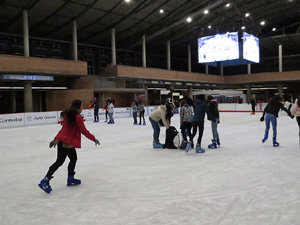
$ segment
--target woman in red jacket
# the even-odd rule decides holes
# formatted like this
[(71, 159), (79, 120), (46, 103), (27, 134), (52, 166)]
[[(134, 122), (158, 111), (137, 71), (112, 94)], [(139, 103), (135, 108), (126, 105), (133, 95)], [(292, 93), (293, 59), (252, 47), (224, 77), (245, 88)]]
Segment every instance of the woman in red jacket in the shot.
[(75, 172), (75, 167), (77, 159), (77, 154), (75, 148), (81, 148), (81, 134), (85, 135), (89, 139), (95, 142), (96, 145), (100, 145), (100, 143), (86, 128), (84, 124), (83, 119), (80, 114), (82, 111), (82, 100), (73, 100), (71, 107), (61, 113), (62, 119), (63, 117), (62, 128), (55, 137), (53, 141), (51, 141), (49, 147), (55, 147), (57, 144), (57, 158), (54, 164), (51, 165), (44, 179), (43, 178), (38, 186), (47, 193), (51, 193), (52, 189), (49, 182), (53, 177), (54, 172), (63, 164), (67, 156), (69, 157), (70, 161), (68, 167), (68, 173), (67, 186), (69, 186), (81, 184), (81, 180), (74, 178)]

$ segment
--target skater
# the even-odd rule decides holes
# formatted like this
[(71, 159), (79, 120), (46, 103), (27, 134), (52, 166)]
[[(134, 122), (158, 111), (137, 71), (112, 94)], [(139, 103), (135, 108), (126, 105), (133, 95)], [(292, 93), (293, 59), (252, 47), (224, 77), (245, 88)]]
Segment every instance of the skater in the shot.
[(141, 124), (141, 120), (143, 117), (143, 125), (146, 125), (144, 116), (145, 112), (144, 104), (142, 99), (140, 99), (139, 102), (138, 106), (139, 112), (139, 120), (140, 118), (139, 123), (140, 126)]
[(113, 116), (114, 112), (114, 105), (112, 101), (113, 100), (108, 99), (107, 102), (108, 106), (107, 104), (107, 108), (109, 119), (108, 125), (109, 124), (113, 124), (115, 123), (114, 120)]
[(134, 121), (134, 123), (132, 124), (137, 125), (137, 113), (138, 109), (137, 105), (135, 101), (133, 101), (131, 105), (132, 113)]
[(195, 107), (195, 103), (194, 102), (188, 95), (187, 91), (183, 90), (185, 91), (182, 92), (183, 98), (187, 103), (188, 105), (193, 107), (194, 108)]
[(299, 132), (299, 148), (300, 146), (300, 95), (299, 93), (298, 97), (293, 105), (291, 109), (291, 114), (295, 116), (296, 116), (297, 124), (298, 122)]
[(214, 119), (213, 121), (211, 118), (208, 118), (208, 120), (211, 120), (212, 136), (213, 134), (212, 144), (208, 145), (208, 148), (217, 148), (217, 146), (220, 146), (220, 141), (218, 132), (217, 128), (219, 123), (220, 123), (220, 119), (218, 107), (218, 103), (217, 103), (216, 99), (212, 98), (214, 97), (210, 95), (207, 97), (208, 107)]
[(99, 103), (97, 98), (95, 96), (93, 99), (93, 103), (92, 107), (94, 108), (94, 122), (99, 122)]
[(202, 147), (201, 149), (201, 144), (204, 128), (204, 121), (205, 113), (207, 114), (208, 118), (212, 118), (213, 121), (215, 121), (205, 101), (205, 95), (201, 94), (199, 95), (198, 96), (198, 100), (196, 100), (195, 105), (193, 121), (193, 131), (189, 141), (185, 149), (186, 152), (188, 152), (190, 148), (193, 148), (193, 139), (195, 136), (197, 132), (197, 127), (199, 130), (199, 135), (197, 141), (196, 149), (196, 153), (205, 153), (205, 151)]
[[(153, 130), (153, 148), (162, 148), (163, 146), (164, 145), (159, 142), (160, 126), (163, 124), (166, 128), (167, 130), (170, 126), (170, 120), (173, 114), (172, 113), (171, 106), (169, 105), (161, 105), (160, 108), (157, 109), (152, 112), (149, 117), (149, 122), (150, 120)], [(160, 120), (161, 122), (161, 123), (159, 122)]]
[(281, 102), (281, 97), (277, 94), (275, 94), (268, 104), (264, 110), (262, 117), (261, 116), (260, 120), (262, 123), (265, 119), (265, 123), (266, 125), (264, 138), (262, 139), (262, 143), (264, 143), (268, 138), (269, 131), (270, 127), (270, 123), (272, 123), (273, 131), (273, 146), (278, 148), (279, 144), (276, 140), (277, 136), (277, 121), (278, 113), (280, 109), (284, 110), (293, 120), (294, 116), (291, 113), (291, 112), (286, 109)]
[(255, 95), (252, 95), (250, 103), (251, 103), (252, 111), (251, 115), (255, 115), (255, 111), (256, 103)]
[[(191, 136), (191, 132), (193, 117), (193, 107), (189, 105), (185, 99), (183, 99), (181, 100), (180, 119), (180, 127), (183, 140), (180, 146), (180, 149), (185, 149), (186, 146), (188, 141), (187, 138), (187, 134), (190, 139)], [(192, 140), (188, 140), (190, 141)]]
[(106, 102), (104, 107), (106, 120), (103, 122), (108, 122), (108, 109), (107, 111), (108, 104), (108, 100), (110, 99), (106, 99)]
[(75, 169), (77, 158), (76, 148), (81, 148), (81, 133), (85, 135), (89, 139), (95, 142), (96, 145), (100, 145), (99, 140), (87, 130), (84, 124), (83, 119), (80, 114), (82, 110), (82, 100), (74, 100), (71, 105), (71, 107), (61, 113), (61, 117), (63, 118), (62, 129), (58, 133), (54, 139), (54, 140), (50, 142), (49, 147), (55, 147), (57, 144), (57, 158), (54, 164), (51, 165), (45, 177), (40, 181), (39, 186), (42, 189), (47, 193), (51, 193), (52, 189), (49, 183), (49, 181), (54, 177), (52, 176), (55, 172), (64, 162), (67, 156), (70, 160), (68, 167), (68, 171), (67, 186), (69, 186), (81, 184), (81, 180), (74, 178), (75, 173)]

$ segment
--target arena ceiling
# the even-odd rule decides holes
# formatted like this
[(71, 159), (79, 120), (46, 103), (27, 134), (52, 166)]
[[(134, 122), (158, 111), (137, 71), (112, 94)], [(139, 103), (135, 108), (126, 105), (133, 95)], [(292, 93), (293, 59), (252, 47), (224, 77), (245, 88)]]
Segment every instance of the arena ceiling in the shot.
[[(299, 54), (300, 48), (300, 0), (185, 0), (131, 0), (127, 2), (123, 0), (0, 0), (0, 27), (1, 33), (19, 35), (23, 34), (22, 21), (22, 10), (28, 10), (29, 30), (29, 36), (57, 40), (72, 41), (72, 21), (77, 20), (78, 42), (80, 43), (101, 46), (110, 48), (111, 40), (111, 29), (115, 27), (116, 35), (116, 45), (118, 49), (136, 50), (141, 52), (141, 41), (142, 35), (146, 35), (147, 53), (166, 54), (166, 41), (171, 40), (172, 55), (186, 57), (187, 45), (191, 45), (193, 52), (197, 52), (197, 41), (199, 37), (240, 30), (243, 25), (246, 31), (260, 38), (261, 52), (261, 57), (273, 57), (278, 55), (278, 44), (283, 44), (283, 55)], [(187, 17), (191, 17), (191, 23), (186, 22)], [(264, 25), (260, 25), (262, 21), (266, 21)], [(271, 30), (276, 27), (276, 31)], [(161, 8), (164, 12), (160, 13)], [(209, 11), (206, 15), (205, 10)]]

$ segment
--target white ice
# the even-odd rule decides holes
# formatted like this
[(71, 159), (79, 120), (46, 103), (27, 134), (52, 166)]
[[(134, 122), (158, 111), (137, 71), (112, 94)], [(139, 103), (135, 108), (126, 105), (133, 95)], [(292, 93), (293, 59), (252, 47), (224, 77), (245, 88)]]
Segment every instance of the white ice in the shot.
[[(270, 137), (265, 144), (260, 143), (264, 133), (265, 124), (259, 121), (261, 114), (252, 116), (248, 113), (221, 113), (221, 121), (219, 128), (221, 148), (210, 150), (206, 148), (211, 141), (210, 123), (206, 121), (202, 145), (207, 151), (203, 154), (196, 154), (193, 150), (188, 154), (181, 150), (152, 149), (152, 128), (147, 117), (147, 126), (134, 126), (132, 118), (117, 118), (115, 125), (101, 123), (86, 122), (86, 127), (100, 140), (101, 145), (97, 147), (89, 140), (82, 136), (82, 149), (77, 149), (78, 159), (76, 170), (76, 177), (82, 179), (82, 184), (75, 187), (66, 187), (68, 158), (62, 167), (57, 170), (51, 182), (53, 190), (50, 195), (43, 192), (37, 185), (45, 175), (49, 167), (56, 160), (56, 149), (49, 149), (48, 144), (60, 129), (60, 125), (47, 125), (0, 130), (1, 141), (0, 146), (1, 155), (0, 160), (0, 225), (7, 225), (90, 225), (159, 225), (163, 224), (198, 225), (214, 224), (225, 225), (300, 224), (300, 152), (298, 138), (298, 127), (296, 121), (284, 116), (278, 117), (278, 137), (279, 147), (273, 148)], [(179, 131), (179, 118), (177, 114), (171, 122)], [(165, 136), (165, 128), (161, 128), (160, 139), (163, 143)]]

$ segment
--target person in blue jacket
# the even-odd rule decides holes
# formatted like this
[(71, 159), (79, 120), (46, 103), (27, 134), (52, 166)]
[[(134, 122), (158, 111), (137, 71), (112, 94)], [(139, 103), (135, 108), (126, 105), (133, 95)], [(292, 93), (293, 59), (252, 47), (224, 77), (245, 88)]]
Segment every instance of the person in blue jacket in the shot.
[(199, 131), (199, 135), (197, 141), (196, 149), (196, 153), (204, 153), (205, 151), (202, 147), (201, 149), (201, 144), (204, 128), (204, 122), (205, 112), (209, 118), (213, 120), (215, 119), (209, 109), (205, 100), (205, 95), (201, 94), (197, 96), (199, 97), (198, 98), (195, 103), (194, 113), (193, 122), (193, 131), (189, 141), (185, 149), (185, 150), (187, 153), (192, 146), (193, 148), (193, 138), (196, 136), (197, 132), (197, 128)]

